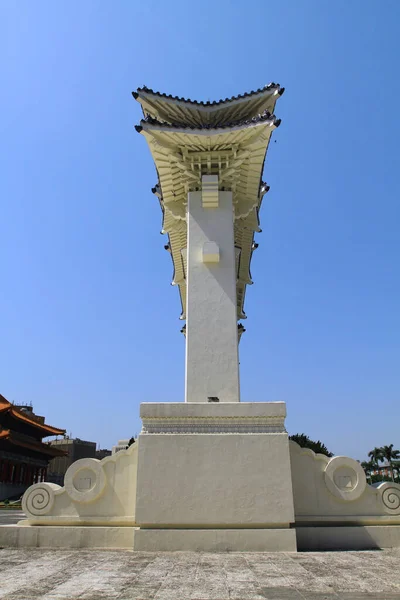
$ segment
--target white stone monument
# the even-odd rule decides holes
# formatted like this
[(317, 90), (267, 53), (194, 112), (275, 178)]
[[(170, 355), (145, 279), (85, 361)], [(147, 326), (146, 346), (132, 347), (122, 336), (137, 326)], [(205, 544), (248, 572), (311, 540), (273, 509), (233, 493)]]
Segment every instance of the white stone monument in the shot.
[(156, 188), (164, 215), (163, 231), (167, 234), (175, 271), (174, 283), (179, 286), (182, 302), (182, 318), (186, 320), (186, 366), (185, 403), (141, 404), (143, 430), (139, 438), (136, 522), (140, 528), (135, 535), (135, 549), (190, 549), (217, 550), (263, 549), (296, 550), (294, 515), (288, 437), (284, 427), (285, 403), (240, 403), (238, 345), (238, 320), (244, 319), (243, 305), (246, 285), (250, 283), (250, 261), (254, 246), (254, 232), (259, 230), (258, 212), (266, 185), (261, 181), (264, 159), (271, 135), (279, 123), (273, 114), (276, 101), (284, 90), (272, 83), (256, 93), (218, 103), (199, 103), (164, 96), (143, 88), (134, 95), (142, 106), (144, 118), (137, 129), (147, 139), (159, 176)]
[(179, 550), (294, 551), (298, 549), (400, 547), (400, 486), (389, 482), (376, 487), (368, 486), (361, 466), (351, 458), (319, 456), (288, 441), (285, 425), (286, 408), (284, 402), (240, 402), (238, 343), (244, 328), (237, 322), (245, 318), (243, 308), (246, 286), (251, 283), (250, 262), (255, 247), (254, 233), (259, 231), (259, 209), (268, 187), (262, 180), (265, 157), (272, 132), (280, 123), (273, 114), (276, 102), (284, 89), (272, 83), (254, 92), (218, 102), (199, 102), (168, 96), (141, 87), (134, 95), (143, 108), (144, 118), (136, 129), (146, 138), (155, 162), (159, 179), (153, 191), (158, 196), (163, 214), (163, 231), (169, 239), (166, 249), (171, 253), (174, 269), (173, 284), (179, 287), (186, 340), (186, 369), (185, 402), (141, 404), (142, 431), (136, 443), (103, 460), (83, 459), (73, 464), (66, 473), (64, 488), (50, 483), (35, 484), (26, 491), (22, 504), (27, 517), (18, 527), (0, 528), (0, 546), (116, 547), (143, 550)]

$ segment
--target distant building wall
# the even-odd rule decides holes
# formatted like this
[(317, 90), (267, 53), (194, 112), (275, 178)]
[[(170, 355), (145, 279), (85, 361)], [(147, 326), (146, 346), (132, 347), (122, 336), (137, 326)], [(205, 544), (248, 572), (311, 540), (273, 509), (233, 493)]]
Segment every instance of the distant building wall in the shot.
[(98, 449), (100, 450), (96, 450), (96, 453), (95, 458), (99, 460), (101, 460), (106, 457), (111, 455), (112, 454), (111, 450), (105, 449)]

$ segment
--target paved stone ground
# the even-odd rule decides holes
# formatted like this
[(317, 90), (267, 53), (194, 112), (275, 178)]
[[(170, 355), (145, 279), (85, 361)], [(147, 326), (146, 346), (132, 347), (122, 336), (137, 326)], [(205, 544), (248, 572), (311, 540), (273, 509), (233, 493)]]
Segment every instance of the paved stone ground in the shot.
[(119, 551), (82, 550), (0, 549), (0, 600), (233, 600), (293, 600), (360, 600), (375, 599), (400, 600), (400, 551), (337, 552), (288, 554), (256, 553), (218, 554), (180, 552), (170, 553), (154, 553)]

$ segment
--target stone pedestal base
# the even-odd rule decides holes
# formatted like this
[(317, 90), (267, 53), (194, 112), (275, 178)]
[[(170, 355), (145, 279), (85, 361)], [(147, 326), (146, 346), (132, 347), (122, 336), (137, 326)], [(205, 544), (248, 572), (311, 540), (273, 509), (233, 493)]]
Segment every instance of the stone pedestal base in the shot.
[(141, 404), (143, 430), (136, 444), (102, 460), (82, 459), (72, 464), (65, 475), (65, 488), (48, 482), (35, 484), (25, 492), (22, 507), (27, 519), (16, 526), (0, 526), (0, 547), (119, 548), (149, 551), (296, 551), (296, 538), (298, 550), (363, 549), (400, 547), (400, 484), (385, 481), (375, 488), (367, 484), (365, 474), (357, 461), (341, 456), (330, 458), (289, 442), (284, 427), (285, 403), (180, 403), (176, 404)]
[(296, 530), (298, 549), (304, 551), (355, 550), (364, 550), (377, 549), (396, 548), (400, 548), (400, 525), (388, 526), (341, 526), (319, 527), (320, 526), (309, 527), (299, 526)]
[(282, 552), (296, 552), (296, 533), (294, 529), (194, 529), (190, 530), (172, 529), (140, 529), (135, 531), (134, 544), (134, 550), (143, 551), (174, 551), (233, 552)]
[(22, 526), (15, 525), (5, 526), (0, 526), (0, 545), (4, 547), (13, 547), (30, 548), (34, 547), (47, 548), (69, 548), (73, 549), (84, 548), (132, 549), (134, 545), (134, 539), (135, 529), (131, 527), (103, 526), (105, 527), (87, 526), (27, 526), (23, 524)]
[(288, 438), (284, 428), (285, 403), (202, 403), (172, 404), (141, 404), (143, 431), (139, 436), (138, 453), (138, 471), (136, 505), (136, 524), (140, 529), (135, 536), (134, 548), (144, 550), (278, 550), (295, 551), (295, 533), (288, 528), (294, 521), (293, 501)]

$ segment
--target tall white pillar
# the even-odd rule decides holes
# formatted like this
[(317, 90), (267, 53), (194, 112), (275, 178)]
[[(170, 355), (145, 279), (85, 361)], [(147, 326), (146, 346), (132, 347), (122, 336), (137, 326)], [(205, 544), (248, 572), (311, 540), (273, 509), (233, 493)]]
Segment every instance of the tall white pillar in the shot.
[(239, 402), (239, 373), (236, 296), (236, 264), (234, 242), (234, 218), (232, 200), (232, 192), (218, 191), (218, 176), (204, 176), (202, 191), (188, 193), (187, 224), (187, 294), (186, 317), (186, 369), (185, 402), (208, 402), (210, 398), (218, 398), (219, 402)]

